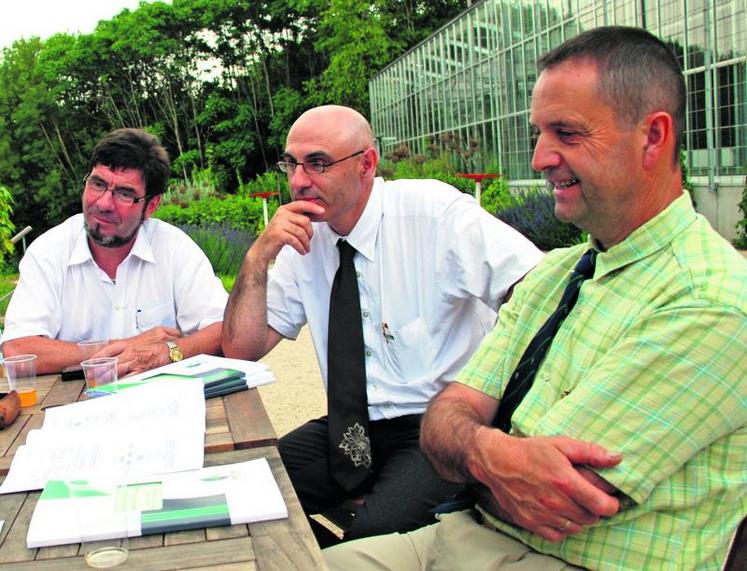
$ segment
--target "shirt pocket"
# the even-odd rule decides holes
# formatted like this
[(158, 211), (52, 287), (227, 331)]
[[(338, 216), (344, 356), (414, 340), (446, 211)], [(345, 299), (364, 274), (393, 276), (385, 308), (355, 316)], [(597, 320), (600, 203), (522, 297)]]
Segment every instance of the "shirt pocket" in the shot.
[(141, 308), (136, 311), (136, 327), (139, 332), (143, 332), (158, 326), (176, 327), (176, 322), (173, 303), (167, 302)]
[(418, 379), (433, 369), (434, 363), (437, 353), (433, 343), (424, 319), (419, 317), (399, 327), (388, 325), (388, 342), (384, 344), (385, 361), (392, 371), (399, 376), (401, 381), (405, 382)]

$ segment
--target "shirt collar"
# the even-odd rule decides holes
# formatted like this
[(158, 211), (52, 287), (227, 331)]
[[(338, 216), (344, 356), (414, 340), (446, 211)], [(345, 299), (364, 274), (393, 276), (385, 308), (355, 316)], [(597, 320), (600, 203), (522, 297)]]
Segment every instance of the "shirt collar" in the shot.
[[(350, 233), (344, 237), (359, 253), (370, 261), (373, 261), (375, 256), (375, 247), (381, 219), (383, 214), (382, 195), (382, 190), (383, 178), (376, 178), (365, 208), (359, 219)], [(329, 231), (330, 239), (335, 242), (341, 237), (326, 224), (324, 225)]]
[[(672, 202), (660, 213), (635, 230), (623, 241), (598, 255), (596, 264), (595, 279), (646, 257), (662, 249), (672, 242), (677, 236), (694, 222), (696, 217), (690, 196), (686, 191)], [(590, 245), (598, 249), (597, 244), (590, 238)]]
[[(89, 260), (94, 261), (89, 245), (87, 233), (84, 224), (75, 240), (68, 262), (68, 266), (83, 264)], [(155, 262), (155, 258), (146, 227), (149, 221), (144, 221), (139, 228), (135, 243), (128, 256), (135, 256), (146, 262)]]

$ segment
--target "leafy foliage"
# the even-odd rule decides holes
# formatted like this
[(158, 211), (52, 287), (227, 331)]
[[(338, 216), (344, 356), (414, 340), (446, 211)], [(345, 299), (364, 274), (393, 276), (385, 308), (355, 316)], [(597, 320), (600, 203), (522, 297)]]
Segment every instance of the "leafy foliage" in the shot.
[(13, 273), (8, 272), (4, 267), (0, 273), (0, 317), (4, 322), (4, 317), (7, 310), (7, 307), (10, 301), (11, 295), (15, 288), (19, 277), (17, 271)]
[(464, 160), (469, 158), (477, 151), (479, 144), (476, 139), (470, 139), (467, 148), (462, 147), (458, 137), (451, 133), (445, 133), (438, 137), (432, 137), (427, 146), (428, 156), (421, 154), (412, 155), (411, 151), (407, 145), (402, 144), (383, 158), (378, 167), (378, 174), (388, 179), (415, 178), (435, 179), (450, 184), (464, 193), (473, 194), (475, 190), (475, 186), (472, 180), (457, 176), (459, 169), (464, 164)]
[(248, 183), (244, 183), (240, 180), (240, 186), (239, 193), (246, 196), (256, 193), (274, 192), (278, 192), (278, 200), (281, 204), (289, 202), (291, 200), (287, 175), (275, 170), (270, 170), (258, 176), (255, 180)]
[(542, 190), (533, 190), (523, 194), (514, 195), (511, 204), (496, 212), (497, 217), (520, 232), (529, 239), (539, 248), (544, 251), (576, 244), (584, 240), (582, 231), (574, 225), (562, 222), (555, 217), (554, 210), (554, 197), (549, 193)]
[(180, 226), (200, 247), (209, 259), (217, 275), (224, 276), (236, 276), (241, 266), (245, 253), (254, 240), (253, 233), (231, 227), (227, 222), (222, 224), (194, 225), (184, 225)]
[(246, 230), (256, 235), (262, 227), (263, 208), (261, 199), (235, 195), (229, 195), (225, 197), (204, 197), (186, 204), (168, 204), (160, 206), (154, 213), (154, 217), (178, 226), (189, 225), (228, 225), (236, 229)]
[(738, 248), (743, 249), (747, 249), (747, 180), (746, 178), (744, 188), (742, 192), (742, 198), (739, 207), (743, 214), (743, 219), (737, 223), (737, 236), (733, 244)]
[(4, 186), (0, 184), (0, 264), (5, 260), (8, 255), (13, 254), (15, 248), (10, 240), (15, 232), (15, 226), (11, 220), (13, 198), (9, 190)]
[(691, 179), (689, 167), (687, 163), (687, 154), (684, 148), (680, 152), (680, 160), (681, 180), (683, 189), (687, 191), (689, 194), (694, 206), (695, 206), (695, 198), (693, 193), (694, 189), (694, 185)]
[[(512, 195), (509, 188), (508, 182), (505, 177), (501, 176), (490, 181), (481, 192), (481, 206), (489, 212), (497, 212), (515, 204), (516, 200)], [(489, 169), (493, 172), (499, 172), (501, 169)]]
[(94, 33), (79, 35), (58, 34), (42, 42), (36, 39), (18, 41), (0, 54), (0, 184), (7, 186), (15, 199), (14, 221), (19, 227), (31, 224), (39, 233), (79, 210), (81, 184), (93, 146), (106, 132), (119, 127), (141, 127), (159, 136), (172, 157), (172, 175), (189, 189), (206, 173), (214, 190), (223, 194), (237, 194), (244, 182), (268, 170), (277, 159), (290, 125), (299, 113), (318, 103), (331, 102), (351, 105), (368, 115), (368, 78), (465, 8), (466, 0), (378, 0), (370, 4), (349, 0), (265, 0), (175, 0), (171, 3), (150, 2), (99, 23)]

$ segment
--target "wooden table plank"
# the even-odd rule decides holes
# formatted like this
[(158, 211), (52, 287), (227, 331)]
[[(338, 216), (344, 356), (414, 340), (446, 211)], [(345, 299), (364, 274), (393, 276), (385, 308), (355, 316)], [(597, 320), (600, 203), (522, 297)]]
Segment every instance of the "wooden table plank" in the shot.
[[(33, 560), (36, 554), (36, 549), (30, 550), (26, 548), (26, 535), (36, 502), (41, 492), (35, 492), (28, 494), (13, 494), (19, 496), (24, 500), (17, 506), (18, 508), (10, 519), (12, 524), (6, 536), (4, 537), (0, 551), (0, 563), (14, 563)], [(11, 524), (7, 520), (6, 525)]]
[[(202, 568), (207, 569), (259, 569), (250, 537), (223, 540), (219, 545), (211, 545), (204, 542), (162, 547), (156, 549), (131, 550), (126, 562), (115, 569), (125, 571), (160, 571)], [(0, 569), (5, 570), (31, 571), (90, 570), (81, 555), (53, 560), (37, 560), (0, 564)]]
[(262, 401), (257, 388), (227, 395), (224, 399), (228, 422), (237, 449), (277, 445), (277, 436)]
[(40, 399), (40, 406), (42, 410), (50, 407), (63, 405), (75, 402), (80, 399), (85, 385), (84, 381), (78, 380), (62, 381), (59, 375), (50, 375), (46, 377), (53, 381), (47, 395)]

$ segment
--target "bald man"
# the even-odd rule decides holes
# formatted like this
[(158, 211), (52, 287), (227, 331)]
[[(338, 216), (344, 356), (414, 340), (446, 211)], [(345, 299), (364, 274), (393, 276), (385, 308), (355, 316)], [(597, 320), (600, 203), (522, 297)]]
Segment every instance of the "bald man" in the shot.
[[(355, 110), (339, 106), (323, 106), (306, 111), (291, 127), (279, 169), (287, 173), (293, 202), (280, 207), (264, 232), (248, 250), (225, 312), (222, 346), (226, 356), (259, 360), (282, 339), (295, 339), (305, 323), (310, 327), (323, 379), (327, 387), (328, 331), (331, 287), (340, 262), (337, 243), (342, 239), (355, 249), (354, 263), (360, 302), (363, 337), (368, 423), (366, 458), (370, 459), (370, 472), (362, 483), (348, 490), (331, 475), (328, 417), (312, 420), (280, 439), (280, 453), (307, 515), (321, 513), (351, 498), (357, 507), (343, 524), (344, 540), (413, 529), (435, 520), (429, 510), (454, 493), (456, 487), (440, 479), (418, 448), (420, 421), (431, 397), (451, 381), (495, 322), (498, 308), (514, 284), (539, 262), (542, 253), (527, 239), (483, 210), (472, 197), (436, 180), (385, 181), (375, 176), (378, 159), (369, 122)], [(338, 540), (311, 520), (322, 547)], [(268, 266), (275, 259), (274, 267), (268, 283)]]

